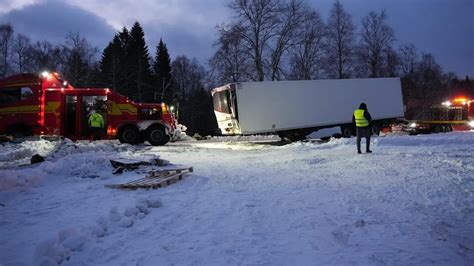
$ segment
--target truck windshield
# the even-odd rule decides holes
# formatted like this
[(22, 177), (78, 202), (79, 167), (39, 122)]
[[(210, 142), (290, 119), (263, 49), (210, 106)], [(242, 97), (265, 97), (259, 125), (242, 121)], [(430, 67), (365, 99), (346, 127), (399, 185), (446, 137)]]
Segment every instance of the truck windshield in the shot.
[(139, 109), (139, 119), (142, 120), (161, 120), (162, 116), (162, 113), (161, 108), (143, 108)]
[(214, 110), (220, 112), (224, 113), (231, 114), (230, 107), (230, 95), (229, 90), (224, 90), (214, 93), (213, 98), (213, 100)]

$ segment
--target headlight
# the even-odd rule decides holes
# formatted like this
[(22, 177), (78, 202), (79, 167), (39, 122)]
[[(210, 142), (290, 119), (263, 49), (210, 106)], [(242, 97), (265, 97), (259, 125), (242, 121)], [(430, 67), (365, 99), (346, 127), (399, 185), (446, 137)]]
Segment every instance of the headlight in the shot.
[(468, 125), (472, 128), (474, 128), (474, 120), (473, 120), (469, 122)]
[(417, 124), (415, 123), (410, 123), (409, 127), (412, 128), (416, 128), (417, 126)]
[(50, 74), (48, 71), (43, 71), (41, 74), (42, 77), (44, 78), (48, 78)]

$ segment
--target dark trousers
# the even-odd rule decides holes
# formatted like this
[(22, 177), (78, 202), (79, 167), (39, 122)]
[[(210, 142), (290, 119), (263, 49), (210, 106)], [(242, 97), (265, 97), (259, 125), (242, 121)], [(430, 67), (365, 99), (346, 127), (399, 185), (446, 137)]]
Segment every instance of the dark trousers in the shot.
[(370, 127), (358, 127), (356, 128), (357, 142), (357, 148), (359, 152), (361, 149), (361, 138), (364, 137), (365, 137), (366, 141), (366, 150), (370, 150), (370, 142), (371, 132)]
[(103, 132), (103, 128), (99, 127), (89, 127), (90, 133), (93, 141), (94, 140), (98, 140), (102, 139)]

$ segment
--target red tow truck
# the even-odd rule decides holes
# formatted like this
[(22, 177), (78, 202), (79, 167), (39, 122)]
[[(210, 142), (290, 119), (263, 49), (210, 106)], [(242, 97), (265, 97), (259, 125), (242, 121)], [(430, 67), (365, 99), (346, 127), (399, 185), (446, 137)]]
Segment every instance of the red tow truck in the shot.
[(91, 133), (88, 126), (88, 117), (93, 111), (99, 113), (103, 116), (105, 124), (103, 138), (112, 139), (118, 138), (123, 143), (137, 144), (146, 140), (153, 145), (164, 145), (172, 139), (175, 131), (175, 120), (167, 104), (136, 103), (126, 97), (106, 88), (75, 88), (56, 73), (43, 72), (39, 75), (35, 74), (21, 74), (8, 77), (0, 80), (0, 134), (17, 135), (54, 135), (67, 137), (73, 140), (90, 139)]
[(464, 96), (459, 96), (454, 98), (432, 106), (418, 115), (412, 120), (410, 120), (406, 129), (409, 132), (413, 134), (422, 133), (436, 133), (453, 131), (470, 130), (474, 129), (474, 100)]

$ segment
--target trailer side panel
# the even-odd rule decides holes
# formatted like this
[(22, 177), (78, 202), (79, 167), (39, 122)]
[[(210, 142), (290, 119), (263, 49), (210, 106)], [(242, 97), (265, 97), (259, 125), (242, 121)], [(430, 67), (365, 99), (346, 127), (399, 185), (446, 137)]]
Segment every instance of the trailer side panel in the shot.
[(377, 78), (372, 79), (321, 80), (301, 81), (257, 82), (248, 82), (237, 84), (237, 101), (239, 113), (239, 123), (243, 134), (252, 134), (313, 127), (351, 123), (353, 111), (358, 108), (360, 102), (365, 102), (374, 120), (400, 117), (404, 116), (400, 78)]

